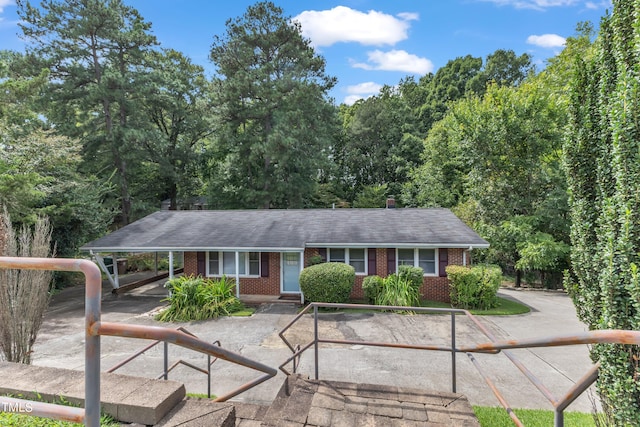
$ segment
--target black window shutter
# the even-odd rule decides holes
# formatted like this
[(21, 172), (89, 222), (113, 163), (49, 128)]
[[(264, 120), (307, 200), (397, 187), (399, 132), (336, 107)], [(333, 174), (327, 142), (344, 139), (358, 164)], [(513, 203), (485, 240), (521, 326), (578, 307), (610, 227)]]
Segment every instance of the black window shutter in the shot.
[(388, 248), (387, 251), (387, 266), (388, 274), (394, 274), (396, 270), (396, 252), (395, 248)]
[(327, 248), (320, 248), (319, 247), (318, 252), (321, 257), (323, 262), (327, 262)]
[(269, 253), (267, 252), (262, 252), (260, 256), (261, 256), (261, 277), (269, 277)]
[(447, 276), (446, 272), (446, 268), (448, 264), (448, 249), (446, 248), (441, 248), (440, 247), (438, 256), (439, 262), (439, 276), (441, 277), (445, 277)]
[(368, 249), (368, 274), (371, 275), (375, 275), (376, 273), (376, 250), (375, 248), (372, 248)]
[(204, 252), (197, 252), (197, 275), (204, 276), (206, 275), (206, 253)]

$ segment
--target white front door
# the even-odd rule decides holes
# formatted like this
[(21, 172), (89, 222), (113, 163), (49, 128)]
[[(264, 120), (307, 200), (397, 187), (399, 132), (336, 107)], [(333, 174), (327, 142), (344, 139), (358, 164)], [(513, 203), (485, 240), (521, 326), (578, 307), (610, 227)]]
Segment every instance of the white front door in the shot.
[(282, 293), (300, 293), (299, 279), (301, 263), (301, 257), (299, 252), (282, 252)]

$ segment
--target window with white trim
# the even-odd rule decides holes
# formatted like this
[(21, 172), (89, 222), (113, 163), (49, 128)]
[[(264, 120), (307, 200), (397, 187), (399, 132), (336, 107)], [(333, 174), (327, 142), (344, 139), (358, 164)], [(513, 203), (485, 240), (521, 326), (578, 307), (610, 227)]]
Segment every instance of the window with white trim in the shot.
[(436, 249), (411, 249), (399, 248), (397, 251), (397, 267), (404, 265), (414, 266), (422, 268), (425, 275), (437, 275), (437, 254)]
[[(235, 260), (235, 252), (222, 251), (216, 252), (207, 252), (207, 276), (236, 275)], [(238, 252), (239, 261), (238, 272), (240, 276), (260, 276), (260, 252)]]
[(327, 248), (327, 262), (339, 262), (348, 264), (354, 267), (356, 274), (367, 274), (367, 250), (364, 248)]

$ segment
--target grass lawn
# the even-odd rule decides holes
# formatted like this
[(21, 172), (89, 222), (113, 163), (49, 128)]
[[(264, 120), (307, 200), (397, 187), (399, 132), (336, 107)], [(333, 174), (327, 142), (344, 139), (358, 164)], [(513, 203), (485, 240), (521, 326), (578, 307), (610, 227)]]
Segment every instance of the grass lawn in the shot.
[[(474, 406), (473, 409), (482, 427), (511, 427), (515, 425), (503, 407), (494, 407)], [(547, 427), (554, 425), (554, 413), (549, 410), (515, 409), (513, 410), (523, 424), (528, 427)], [(592, 413), (566, 412), (564, 414), (565, 425), (568, 427), (596, 427)]]
[[(498, 297), (499, 305), (493, 309), (485, 310), (468, 310), (475, 315), (514, 315), (526, 313), (530, 311), (529, 307), (509, 299)], [(379, 312), (379, 310), (353, 308), (345, 309), (335, 309), (319, 308), (319, 312), (340, 313), (368, 313)], [(421, 304), (422, 307), (435, 308), (452, 308), (450, 304), (436, 301), (423, 300)], [(359, 303), (364, 304), (367, 302), (361, 301), (353, 301), (352, 303), (358, 304)], [(421, 314), (433, 314), (431, 313), (418, 313)]]
[[(0, 425), (3, 427), (83, 427), (83, 424), (80, 424), (37, 417), (26, 415), (3, 412), (0, 412)], [(116, 422), (110, 417), (103, 416), (100, 421), (100, 425), (103, 427), (119, 427), (120, 423)]]

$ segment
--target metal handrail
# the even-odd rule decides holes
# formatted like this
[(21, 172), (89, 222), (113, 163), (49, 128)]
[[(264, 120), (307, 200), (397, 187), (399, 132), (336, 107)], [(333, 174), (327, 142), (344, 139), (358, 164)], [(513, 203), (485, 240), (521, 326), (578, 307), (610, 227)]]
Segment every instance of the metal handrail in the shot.
[[(164, 371), (155, 378), (158, 379), (163, 378), (164, 380), (168, 380), (168, 373), (178, 366), (183, 365), (206, 375), (208, 380), (207, 397), (211, 399), (211, 366), (219, 359), (216, 357), (211, 361), (211, 355), (207, 355), (207, 366), (206, 370), (198, 367), (190, 363), (180, 359), (175, 362), (169, 367), (168, 364), (168, 343), (164, 342), (164, 344)], [(133, 353), (133, 354), (105, 371), (108, 373), (112, 373), (134, 360), (149, 350), (163, 342), (160, 340), (156, 340), (150, 344)], [(197, 338), (195, 334), (192, 333), (182, 326), (175, 329), (184, 332)], [(221, 347), (221, 342), (217, 340), (211, 343), (220, 347)]]
[[(284, 367), (293, 361), (293, 373), (297, 371), (302, 353), (314, 346), (314, 358), (315, 378), (319, 379), (318, 361), (319, 357), (318, 346), (323, 343), (370, 346), (438, 351), (448, 351), (452, 353), (452, 391), (456, 393), (456, 353), (466, 353), (473, 365), (487, 383), (500, 403), (505, 409), (516, 426), (523, 425), (489, 376), (485, 374), (473, 353), (504, 354), (548, 400), (554, 408), (554, 426), (564, 427), (564, 410), (597, 380), (599, 364), (595, 365), (582, 377), (560, 398), (556, 398), (533, 373), (526, 368), (509, 349), (561, 346), (585, 344), (608, 343), (640, 345), (640, 331), (618, 330), (602, 330), (585, 332), (577, 334), (518, 340), (500, 341), (473, 315), (467, 310), (459, 309), (395, 306), (383, 306), (354, 304), (310, 303), (299, 314), (280, 331), (279, 335), (293, 354), (280, 365), (279, 369), (286, 374), (291, 373)], [(451, 346), (433, 345), (422, 345), (331, 339), (323, 339), (319, 337), (318, 318), (318, 310), (322, 308), (353, 308), (390, 311), (405, 311), (443, 313), (451, 313)], [(486, 343), (468, 346), (456, 347), (455, 338), (455, 314), (464, 314), (490, 341)], [(314, 326), (314, 339), (303, 345), (299, 344), (295, 346), (285, 337), (285, 333), (307, 313), (313, 308)]]
[[(159, 340), (168, 342), (237, 364), (257, 370), (265, 374), (256, 379), (239, 387), (223, 396), (219, 397), (214, 401), (225, 401), (276, 375), (277, 370), (220, 347), (202, 341), (182, 331), (167, 328), (114, 323), (101, 321), (101, 298), (102, 280), (99, 268), (90, 260), (52, 258), (0, 257), (0, 269), (23, 269), (82, 272), (85, 276), (86, 291), (85, 296), (85, 408), (70, 408), (65, 406), (52, 404), (45, 405), (27, 400), (16, 399), (18, 404), (32, 404), (31, 415), (65, 420), (72, 416), (74, 422), (82, 422), (89, 427), (99, 427), (100, 423), (100, 335), (106, 335)], [(8, 409), (11, 413), (16, 402), (4, 404), (8, 398), (0, 398), (1, 410)]]

